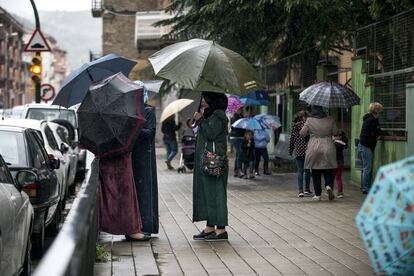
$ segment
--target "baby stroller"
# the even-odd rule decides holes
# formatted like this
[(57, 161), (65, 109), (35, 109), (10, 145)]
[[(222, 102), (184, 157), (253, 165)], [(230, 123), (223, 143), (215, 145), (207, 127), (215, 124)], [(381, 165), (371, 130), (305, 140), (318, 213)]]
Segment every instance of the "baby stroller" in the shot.
[(194, 135), (192, 134), (187, 134), (189, 135), (184, 135), (181, 140), (182, 146), (182, 152), (180, 158), (180, 165), (178, 169), (177, 168), (178, 173), (185, 173), (186, 171), (186, 167), (190, 170), (194, 170), (194, 159), (195, 153), (196, 139)]

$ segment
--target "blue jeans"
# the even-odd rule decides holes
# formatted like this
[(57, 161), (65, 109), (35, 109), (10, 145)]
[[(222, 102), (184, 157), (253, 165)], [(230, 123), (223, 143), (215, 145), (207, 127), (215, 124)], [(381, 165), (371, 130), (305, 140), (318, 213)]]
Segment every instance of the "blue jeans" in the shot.
[(358, 146), (358, 151), (360, 152), (362, 161), (362, 178), (361, 189), (363, 192), (367, 192), (370, 190), (371, 184), (372, 173), (373, 161), (373, 153), (371, 149), (360, 144)]
[(297, 175), (297, 179), (298, 189), (299, 193), (303, 192), (303, 186), (304, 174), (305, 176), (305, 191), (310, 191), (310, 187), (311, 171), (308, 169), (304, 169), (305, 157), (296, 157)]
[(178, 151), (178, 145), (176, 140), (164, 140), (164, 143), (166, 147), (167, 152), (166, 159), (168, 161), (169, 161), (173, 160), (176, 155)]
[(244, 139), (243, 137), (231, 137), (230, 140), (230, 142), (233, 146), (235, 150), (235, 158), (234, 171), (237, 172), (242, 169), (242, 162), (240, 161), (241, 153), (242, 153), (241, 146)]

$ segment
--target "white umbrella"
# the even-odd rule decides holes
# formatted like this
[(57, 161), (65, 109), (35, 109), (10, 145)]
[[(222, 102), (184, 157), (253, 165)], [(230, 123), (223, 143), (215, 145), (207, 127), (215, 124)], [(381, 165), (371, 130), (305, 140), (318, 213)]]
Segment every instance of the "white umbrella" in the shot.
[(162, 112), (160, 121), (162, 122), (164, 121), (171, 116), (179, 112), (194, 102), (194, 100), (188, 99), (179, 99), (170, 103)]

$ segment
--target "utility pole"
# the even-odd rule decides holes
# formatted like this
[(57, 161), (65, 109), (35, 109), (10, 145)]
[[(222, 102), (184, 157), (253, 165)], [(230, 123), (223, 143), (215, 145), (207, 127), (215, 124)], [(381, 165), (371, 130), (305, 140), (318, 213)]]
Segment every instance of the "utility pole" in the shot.
[[(40, 93), (41, 87), (41, 81), (35, 81), (35, 101), (36, 103), (40, 103), (41, 101), (41, 97)], [(40, 30), (40, 24), (39, 17), (36, 5), (34, 1), (35, 0), (30, 0), (34, 12), (36, 28)], [(36, 52), (35, 55), (40, 57), (41, 56), (41, 52)]]

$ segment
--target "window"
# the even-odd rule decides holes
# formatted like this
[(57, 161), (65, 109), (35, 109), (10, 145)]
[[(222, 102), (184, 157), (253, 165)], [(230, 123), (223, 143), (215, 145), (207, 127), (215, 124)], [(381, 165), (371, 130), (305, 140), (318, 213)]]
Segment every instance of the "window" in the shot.
[(59, 147), (54, 136), (54, 135), (49, 126), (46, 125), (44, 129), (45, 134), (49, 145), (53, 150), (59, 150)]
[(76, 120), (76, 116), (74, 110), (60, 109), (35, 108), (29, 108), (28, 112), (26, 117), (30, 119), (41, 120), (51, 121), (57, 119), (61, 119), (69, 121), (75, 128), (77, 127)]
[(0, 131), (0, 153), (7, 164), (8, 163), (15, 165), (27, 165), (25, 146), (23, 138), (23, 134), (19, 132), (5, 131)]
[(11, 176), (9, 171), (4, 162), (0, 159), (0, 183), (14, 184), (13, 179)]
[(30, 133), (28, 136), (30, 143), (31, 159), (33, 167), (37, 169), (43, 169), (48, 166), (47, 165), (46, 158), (47, 160), (47, 154), (45, 157), (43, 150), (40, 145), (39, 139), (36, 136), (36, 134)]

